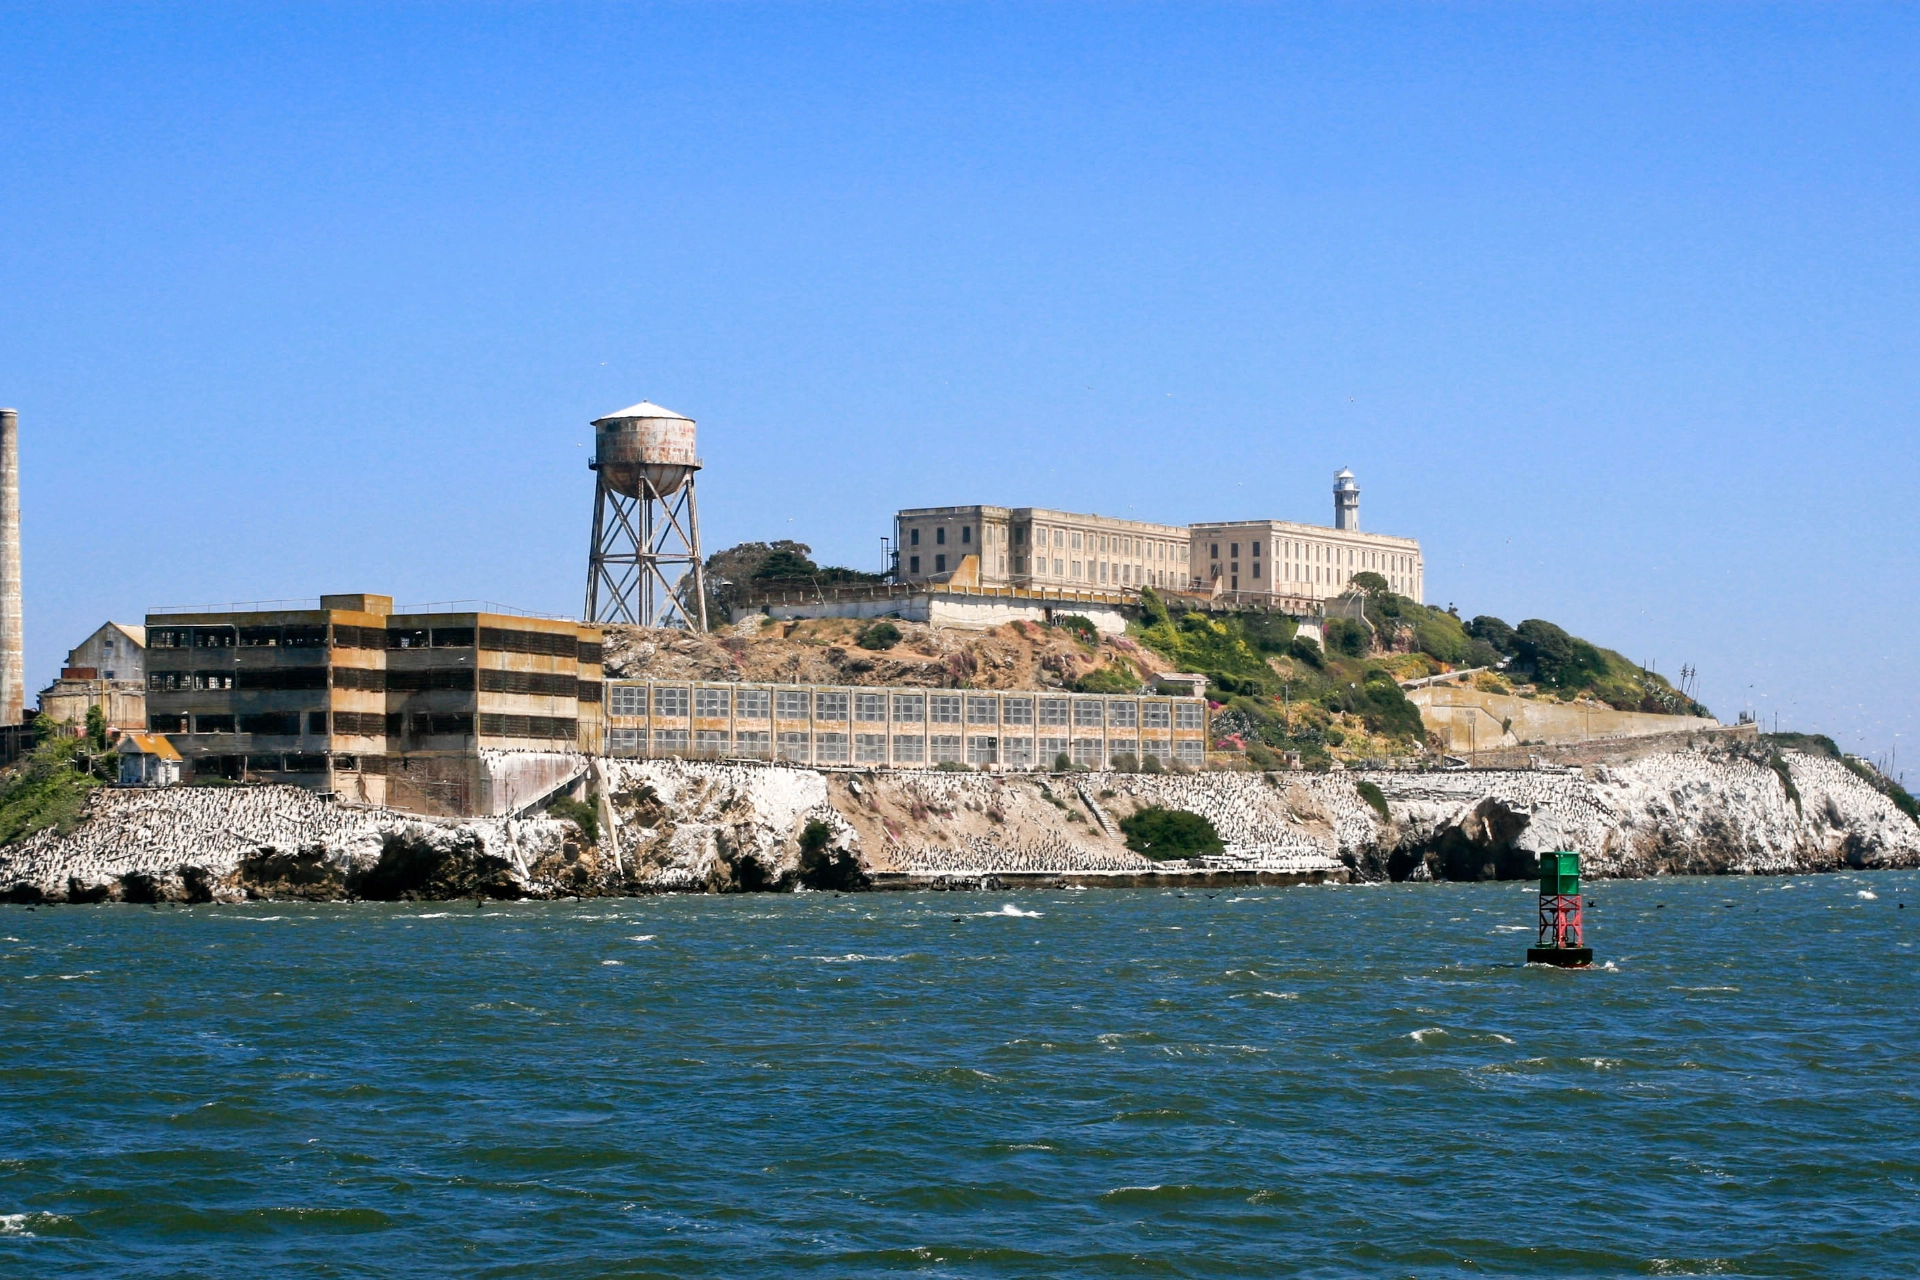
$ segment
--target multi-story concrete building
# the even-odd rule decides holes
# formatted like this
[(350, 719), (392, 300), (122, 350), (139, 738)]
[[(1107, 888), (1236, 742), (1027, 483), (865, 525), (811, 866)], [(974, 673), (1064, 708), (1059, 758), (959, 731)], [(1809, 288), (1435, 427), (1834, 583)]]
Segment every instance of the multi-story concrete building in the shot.
[(1359, 525), (1359, 490), (1351, 471), (1341, 470), (1334, 480), (1335, 528), (1272, 520), (1197, 523), (1192, 528), (1191, 573), (1196, 583), (1234, 599), (1284, 608), (1311, 608), (1346, 591), (1353, 577), (1360, 572), (1378, 573), (1395, 593), (1423, 602), (1424, 570), (1420, 544), (1414, 539), (1360, 532)]
[(1420, 600), (1424, 589), (1421, 549), (1417, 540), (1359, 531), (1359, 487), (1345, 468), (1334, 476), (1334, 526), (1324, 527), (1271, 519), (1199, 523), (1182, 527), (1036, 508), (1010, 508), (982, 505), (908, 509), (897, 512), (898, 581), (911, 584), (941, 583), (969, 573), (965, 558), (977, 556), (978, 580), (963, 585), (994, 589), (1075, 588), (1120, 593), (1137, 592), (1141, 587), (1213, 593), (1252, 604), (1304, 612), (1316, 612), (1321, 601), (1341, 595), (1354, 575), (1368, 570), (1381, 574), (1396, 592)]
[(802, 764), (880, 768), (930, 768), (949, 762), (993, 769), (1051, 769), (1063, 755), (1073, 764), (1100, 767), (1153, 757), (1163, 764), (1203, 767), (1207, 741), (1207, 704), (1203, 698), (886, 687), (785, 685), (655, 680), (609, 681), (607, 751), (610, 755), (784, 760)]
[[(498, 813), (574, 768), (571, 757), (600, 750), (602, 730), (601, 629), (569, 621), (476, 611), (393, 614), (391, 597), (370, 595), (322, 596), (317, 609), (148, 614), (148, 729), (166, 735), (183, 757), (189, 775), (253, 776), (302, 785), (357, 800), (428, 812)], [(516, 753), (504, 766), (483, 760), (483, 754)]]
[(1187, 530), (1175, 526), (1039, 508), (1010, 508), (976, 505), (902, 510), (896, 516), (896, 544), (899, 550), (898, 581), (913, 583), (939, 582), (960, 570), (965, 556), (978, 556), (979, 587), (1053, 587), (1124, 591), (1146, 586), (1185, 588), (1190, 559)]

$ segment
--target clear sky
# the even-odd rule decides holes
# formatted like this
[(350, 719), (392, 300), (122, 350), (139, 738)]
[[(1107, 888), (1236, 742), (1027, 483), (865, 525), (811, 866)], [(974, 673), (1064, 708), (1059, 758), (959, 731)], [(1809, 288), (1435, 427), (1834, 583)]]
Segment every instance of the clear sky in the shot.
[(1902, 764), (1919, 728), (1915, 417), (1920, 355), (1920, 7), (1856, 5), (347, 5), (70, 5), (0, 7), (0, 401), (21, 409), (30, 691), (97, 623), (157, 606), (382, 591), (409, 603), (472, 597), (577, 613), (584, 586), (591, 417), (648, 397), (700, 421), (705, 545), (795, 536), (829, 560), (875, 569), (894, 508), (962, 502), (1042, 505), (1158, 520), (1329, 519), (1331, 473), (1350, 465), (1363, 485), (1363, 528), (1423, 539), (1430, 601), (1507, 618), (1544, 617), (1668, 673), (1697, 665), (1701, 697), (1727, 721), (1745, 708)]

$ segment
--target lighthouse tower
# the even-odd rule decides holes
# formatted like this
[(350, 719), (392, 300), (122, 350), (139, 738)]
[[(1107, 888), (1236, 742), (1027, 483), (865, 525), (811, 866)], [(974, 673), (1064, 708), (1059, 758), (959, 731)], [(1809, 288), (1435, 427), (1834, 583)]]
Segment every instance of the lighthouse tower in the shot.
[(1359, 531), (1359, 489), (1352, 472), (1344, 467), (1335, 475), (1333, 488), (1334, 504), (1334, 529), (1344, 531)]

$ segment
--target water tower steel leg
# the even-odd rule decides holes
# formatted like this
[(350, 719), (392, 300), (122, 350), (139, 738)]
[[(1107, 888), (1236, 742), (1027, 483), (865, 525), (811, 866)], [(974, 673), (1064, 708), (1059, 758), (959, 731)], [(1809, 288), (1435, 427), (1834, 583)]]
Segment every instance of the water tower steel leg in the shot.
[(694, 590), (699, 630), (703, 633), (708, 630), (709, 624), (704, 577), (704, 568), (698, 536), (698, 523), (693, 480), (689, 478), (686, 487), (687, 524), (690, 532), (688, 537), (694, 582)]
[(590, 622), (598, 621), (598, 593), (599, 581), (603, 571), (603, 533), (606, 486), (596, 473), (596, 488), (590, 538), (590, 560), (583, 615), (583, 619)]

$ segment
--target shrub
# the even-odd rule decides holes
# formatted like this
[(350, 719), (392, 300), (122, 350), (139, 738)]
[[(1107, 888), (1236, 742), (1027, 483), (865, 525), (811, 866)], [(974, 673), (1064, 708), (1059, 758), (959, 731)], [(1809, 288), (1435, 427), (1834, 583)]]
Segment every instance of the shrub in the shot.
[(962, 762), (948, 760), (950, 761), (942, 761), (935, 765), (936, 771), (953, 772), (969, 772), (973, 771), (970, 766)]
[(1072, 763), (1068, 754), (1063, 752), (1057, 754), (1053, 763), (1053, 769), (1057, 772), (1066, 772), (1072, 770)]
[(1461, 663), (1468, 650), (1469, 640), (1456, 619), (1444, 613), (1430, 611), (1428, 616), (1416, 623), (1414, 629), (1415, 641), (1421, 651), (1448, 665)]
[(1298, 626), (1293, 619), (1282, 613), (1262, 613), (1247, 615), (1242, 622), (1243, 629), (1254, 647), (1264, 653), (1286, 653), (1297, 634)]
[(1290, 655), (1316, 669), (1322, 667), (1324, 660), (1320, 645), (1311, 637), (1296, 637), (1289, 646)]
[(1129, 849), (1155, 860), (1181, 859), (1223, 852), (1225, 846), (1212, 823), (1202, 815), (1156, 806), (1142, 809), (1122, 819), (1119, 823)]
[[(1115, 771), (1125, 773), (1133, 773), (1138, 772), (1140, 767), (1138, 758), (1134, 753), (1122, 752), (1117, 754), (1112, 758), (1111, 766)], [(1111, 791), (1103, 791), (1102, 796), (1110, 796), (1115, 794)]]
[(1323, 623), (1323, 631), (1329, 650), (1351, 657), (1359, 658), (1366, 655), (1370, 646), (1371, 636), (1365, 624), (1354, 620), (1342, 618), (1330, 618)]
[(858, 646), (869, 651), (883, 651), (895, 647), (902, 640), (902, 633), (897, 625), (891, 621), (883, 620), (875, 623), (865, 629), (857, 639)]
[(1054, 626), (1074, 633), (1077, 638), (1090, 645), (1097, 645), (1099, 638), (1098, 628), (1088, 619), (1080, 615), (1067, 615), (1054, 620)]
[(104, 752), (107, 747), (107, 735), (104, 710), (96, 703), (88, 707), (85, 719), (85, 738), (90, 748), (96, 752)]
[(580, 829), (588, 844), (597, 844), (599, 836), (597, 796), (590, 792), (585, 801), (562, 797), (551, 802), (546, 811), (550, 818), (573, 821)]
[(1082, 675), (1075, 680), (1072, 687), (1076, 691), (1086, 693), (1131, 693), (1139, 687), (1139, 680), (1130, 667), (1122, 662), (1096, 668)]
[(88, 794), (99, 782), (76, 768), (76, 759), (85, 748), (85, 738), (60, 736), (49, 718), (40, 715), (34, 722), (38, 745), (0, 786), (0, 845), (12, 844), (50, 826), (63, 835), (77, 825)]
[(1383, 793), (1376, 783), (1364, 780), (1355, 783), (1356, 792), (1379, 816), (1384, 821), (1390, 820), (1388, 805)]

